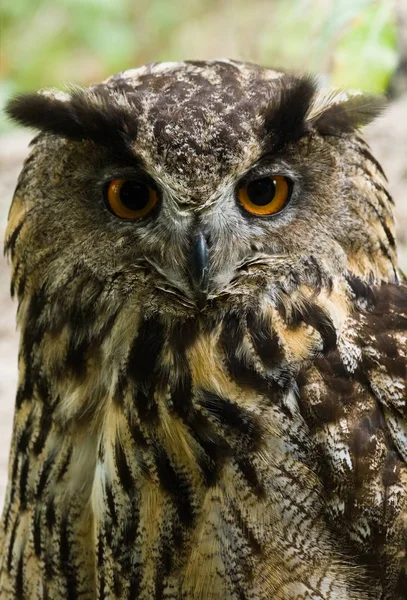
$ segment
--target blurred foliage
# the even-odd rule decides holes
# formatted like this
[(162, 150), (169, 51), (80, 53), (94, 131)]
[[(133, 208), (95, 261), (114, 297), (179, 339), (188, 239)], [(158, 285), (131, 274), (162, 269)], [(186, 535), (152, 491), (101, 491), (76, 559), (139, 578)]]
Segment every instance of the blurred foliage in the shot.
[[(4, 0), (0, 9), (1, 29), (1, 61), (0, 104), (17, 91), (52, 86), (62, 86), (68, 82), (83, 84), (99, 81), (112, 73), (152, 61), (226, 56), (284, 68), (306, 70), (321, 73), (330, 84), (381, 92), (386, 89), (397, 62), (396, 35), (394, 0), (221, 0)], [(0, 129), (11, 126), (2, 119)]]

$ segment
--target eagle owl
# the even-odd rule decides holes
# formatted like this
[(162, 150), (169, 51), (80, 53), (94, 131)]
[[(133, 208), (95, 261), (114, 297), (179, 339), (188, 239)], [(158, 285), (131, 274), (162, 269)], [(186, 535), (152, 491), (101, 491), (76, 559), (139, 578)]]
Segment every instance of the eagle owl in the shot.
[(24, 600), (406, 600), (407, 594), (407, 285), (397, 265), (392, 209), (384, 172), (357, 131), (382, 109), (382, 100), (360, 94), (320, 89), (315, 79), (228, 60), (201, 62), (163, 63), (125, 71), (89, 88), (28, 94), (10, 101), (8, 112), (18, 123), (40, 130), (20, 176), (9, 216), (6, 250), (12, 261), (11, 292), (19, 298), (18, 323), (20, 329), (19, 376), (7, 495), (1, 529), (0, 598)]

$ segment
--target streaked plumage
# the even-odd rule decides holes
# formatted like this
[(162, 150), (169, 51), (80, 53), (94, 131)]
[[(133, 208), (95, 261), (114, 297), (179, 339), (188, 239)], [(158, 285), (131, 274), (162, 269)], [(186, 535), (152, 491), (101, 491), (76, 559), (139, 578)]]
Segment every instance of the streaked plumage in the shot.
[[(33, 95), (12, 101), (8, 111), (20, 122), (41, 129), (19, 179), (9, 218), (6, 249), (12, 259), (12, 293), (18, 295), (21, 347), (9, 484), (1, 530), (0, 597), (21, 599), (258, 600), (400, 600), (407, 599), (407, 287), (397, 265), (391, 201), (382, 169), (356, 131), (379, 111), (380, 101), (362, 96), (319, 91), (311, 78), (292, 76), (233, 61), (156, 64), (119, 74), (91, 89)], [(160, 195), (159, 211), (139, 222), (120, 220), (105, 208), (102, 189), (115, 177), (142, 177), (156, 185)], [(237, 203), (235, 188), (245, 177), (263, 177), (271, 171), (294, 181), (291, 200), (282, 212), (266, 219), (246, 214)], [(190, 271), (197, 231), (206, 240), (209, 265), (204, 299)]]

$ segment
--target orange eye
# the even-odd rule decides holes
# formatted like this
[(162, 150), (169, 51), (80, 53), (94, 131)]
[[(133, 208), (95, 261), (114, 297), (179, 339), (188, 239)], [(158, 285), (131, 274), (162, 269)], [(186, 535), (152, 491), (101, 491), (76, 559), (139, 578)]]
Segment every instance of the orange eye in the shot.
[(244, 208), (249, 212), (256, 215), (265, 216), (275, 214), (283, 208), (289, 199), (291, 192), (291, 183), (289, 179), (283, 176), (278, 175), (266, 177), (252, 181), (238, 189), (238, 198)]
[(126, 219), (138, 219), (147, 215), (153, 208), (157, 204), (158, 200), (157, 192), (151, 187), (142, 182), (136, 180), (122, 179), (115, 179), (110, 182), (107, 191), (107, 200), (110, 210), (119, 217)]

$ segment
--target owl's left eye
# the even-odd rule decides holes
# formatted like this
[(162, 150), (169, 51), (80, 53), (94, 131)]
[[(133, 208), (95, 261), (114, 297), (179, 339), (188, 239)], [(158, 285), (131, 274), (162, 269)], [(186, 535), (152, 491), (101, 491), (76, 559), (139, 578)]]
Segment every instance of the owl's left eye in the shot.
[(263, 216), (271, 215), (280, 211), (286, 204), (290, 198), (292, 186), (291, 181), (286, 177), (277, 175), (262, 178), (252, 181), (238, 188), (238, 198), (243, 207), (249, 212), (256, 215)]
[(111, 211), (117, 216), (126, 219), (139, 219), (147, 215), (154, 207), (158, 201), (158, 196), (156, 191), (150, 186), (143, 182), (127, 179), (115, 179), (110, 182), (107, 189), (106, 200)]

